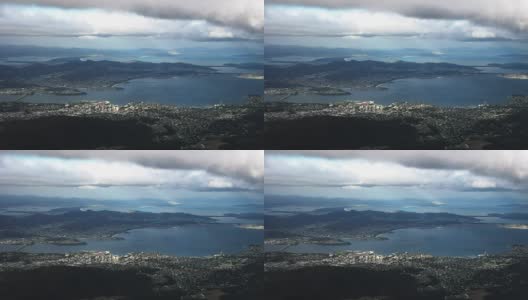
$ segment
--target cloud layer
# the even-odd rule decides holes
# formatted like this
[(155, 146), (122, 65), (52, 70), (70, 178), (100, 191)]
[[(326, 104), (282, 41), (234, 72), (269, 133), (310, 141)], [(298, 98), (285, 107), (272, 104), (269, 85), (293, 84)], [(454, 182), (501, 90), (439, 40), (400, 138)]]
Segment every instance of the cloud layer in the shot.
[(56, 152), (50, 151), (39, 152), (18, 151), (0, 152), (0, 185), (4, 186), (51, 187), (75, 187), (87, 189), (101, 187), (109, 187), (122, 186), (179, 188), (179, 189), (212, 191), (217, 190), (242, 190), (257, 191), (262, 189), (263, 163), (263, 151), (207, 151), (207, 153), (196, 151), (63, 151)]
[(350, 189), (375, 186), (388, 187), (392, 186), (426, 188), (436, 188), (466, 191), (504, 190), (519, 191), (528, 190), (528, 153), (521, 151), (474, 151), (468, 152), (444, 151), (266, 151), (266, 185), (317, 186), (332, 186)]
[(528, 1), (522, 0), (513, 0), (509, 1), (497, 0), (466, 0), (462, 1), (456, 0), (432, 1), (414, 0), (401, 0), (381, 1), (359, 0), (266, 0), (266, 4), (287, 4), (304, 5), (333, 8), (356, 8), (386, 12), (392, 12), (411, 17), (423, 19), (433, 19), (468, 20), (482, 25), (503, 26), (514, 31), (528, 31)]
[[(528, 31), (528, 1), (521, 0), (515, 1), (483, 0), (455, 1), (456, 0), (438, 1), (403, 0), (388, 1), (346, 0), (332, 0), (328, 1), (314, 0), (267, 0), (266, 17), (266, 33), (272, 35), (280, 35), (279, 28), (284, 28), (282, 34), (316, 36), (332, 35), (339, 36), (413, 36), (433, 38), (446, 38), (458, 40), (501, 40), (526, 39)], [(286, 4), (292, 6), (276, 5), (272, 4)]]
[(242, 0), (214, 1), (141, 1), (137, 0), (119, 1), (67, 1), (41, 0), (29, 1), (21, 0), (19, 1), (0, 1), (0, 34), (6, 36), (50, 36), (92, 38), (101, 37), (150, 37), (170, 39), (184, 39), (200, 41), (251, 40), (258, 40), (262, 39), (264, 19), (264, 9), (261, 1)]
[(184, 0), (159, 0), (151, 1), (139, 0), (114, 0), (112, 1), (102, 0), (13, 0), (9, 1), (0, 1), (0, 3), (36, 5), (48, 6), (66, 8), (97, 8), (118, 11), (131, 12), (136, 14), (154, 18), (170, 19), (205, 20), (214, 23), (232, 27), (241, 27), (251, 31), (262, 31), (264, 22), (263, 19), (263, 5), (262, 1), (247, 0), (225, 0), (221, 1), (213, 0), (188, 1)]

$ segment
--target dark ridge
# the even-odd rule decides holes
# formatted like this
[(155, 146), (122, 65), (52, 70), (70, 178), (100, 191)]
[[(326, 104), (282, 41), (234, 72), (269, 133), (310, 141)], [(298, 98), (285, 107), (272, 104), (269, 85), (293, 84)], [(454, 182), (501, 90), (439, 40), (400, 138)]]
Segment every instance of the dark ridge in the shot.
[[(82, 299), (111, 296), (129, 300), (142, 299), (178, 299), (182, 295), (180, 291), (173, 289), (167, 294), (154, 292), (152, 280), (148, 276), (132, 270), (112, 270), (100, 268), (82, 267), (52, 266), (50, 267), (43, 267), (31, 270), (14, 270), (0, 273), (0, 298), (8, 300), (45, 299), (63, 300)], [(146, 268), (143, 272), (149, 272)]]
[(160, 147), (178, 149), (179, 143), (163, 145), (156, 145), (152, 139), (153, 135), (152, 130), (147, 124), (139, 120), (126, 119), (120, 120), (86, 117), (54, 116), (48, 117), (4, 122), (0, 124), (0, 149), (91, 149), (100, 147), (109, 148), (129, 148), (144, 149)]
[(437, 290), (429, 292), (417, 290), (418, 284), (411, 274), (416, 271), (412, 269), (378, 271), (358, 268), (347, 268), (320, 266), (295, 270), (266, 272), (264, 277), (265, 293), (265, 299), (288, 300), (359, 299), (363, 297), (381, 297), (379, 298), (365, 298), (368, 299), (444, 299), (444, 292)]
[(482, 120), (476, 123), (473, 129), (473, 132), (486, 133), (490, 136), (487, 140), (489, 144), (483, 148), (489, 150), (499, 149), (518, 150), (524, 150), (528, 149), (528, 111), (522, 108), (517, 111), (512, 112), (510, 115), (501, 120)]
[(488, 300), (517, 299), (524, 299), (528, 293), (528, 285), (526, 282), (526, 278), (528, 278), (528, 261), (522, 261), (511, 265), (501, 272), (486, 271), (477, 273), (475, 280), (479, 282), (484, 282), (486, 283), (491, 282), (495, 283), (488, 289), (488, 294), (485, 299)]
[(413, 119), (391, 120), (374, 120), (366, 118), (356, 118), (315, 116), (301, 119), (289, 120), (275, 120), (265, 123), (263, 138), (264, 148), (269, 149), (320, 149), (323, 144), (325, 149), (387, 148), (414, 149), (444, 148), (443, 141), (421, 142), (414, 126), (410, 125), (415, 121)]
[(0, 102), (0, 149), (44, 149), (48, 150), (75, 149), (247, 149), (263, 149), (260, 137), (263, 131), (263, 110), (261, 104), (261, 96), (254, 95), (249, 97), (248, 103), (243, 105), (222, 105), (202, 108), (140, 103), (132, 103), (121, 106), (113, 105), (109, 102), (83, 102), (66, 105), (62, 104), (38, 104), (19, 102)]
[(265, 127), (262, 141), (266, 149), (309, 149), (320, 150), (323, 144), (325, 149), (392, 149), (396, 150), (417, 149), (526, 149), (528, 145), (528, 96), (513, 96), (505, 105), (495, 105), (467, 108), (429, 106), (417, 107), (403, 103), (386, 106), (376, 112), (366, 113), (353, 111), (354, 104), (302, 104), (283, 102), (269, 102), (265, 104)]
[[(213, 141), (216, 140), (217, 145), (211, 145), (206, 148), (217, 149), (235, 149), (258, 150), (263, 149), (262, 139), (264, 124), (263, 111), (259, 109), (241, 116), (239, 120), (218, 120), (213, 122), (203, 133), (204, 136), (211, 136)], [(227, 133), (238, 133), (236, 134), (229, 134)]]

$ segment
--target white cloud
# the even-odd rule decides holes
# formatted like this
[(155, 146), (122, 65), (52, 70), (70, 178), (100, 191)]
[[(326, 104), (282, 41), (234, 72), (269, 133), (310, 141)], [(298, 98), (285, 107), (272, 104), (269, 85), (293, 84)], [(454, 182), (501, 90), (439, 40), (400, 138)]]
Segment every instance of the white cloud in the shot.
[[(104, 156), (103, 151), (94, 151), (83, 157), (72, 158), (74, 153), (71, 158), (29, 155), (29, 152), (0, 152), (0, 185), (11, 187), (74, 187), (85, 190), (89, 189), (111, 187), (145, 187), (181, 189), (198, 191), (225, 190), (240, 190), (257, 191), (262, 189), (262, 182), (240, 174), (241, 164), (231, 169), (222, 169), (221, 165), (228, 163), (221, 160), (226, 157), (219, 152), (217, 157), (211, 157), (199, 163), (195, 158), (194, 165), (192, 159), (188, 162), (178, 162), (178, 159), (184, 159), (196, 155), (198, 159), (202, 156), (198, 152), (174, 151), (167, 151), (165, 155), (157, 154), (150, 157), (151, 161), (143, 164), (137, 163), (134, 159), (140, 160), (139, 156), (129, 155), (127, 160), (127, 151), (119, 151), (122, 159), (110, 159), (115, 153), (103, 158), (97, 158), (98, 154)], [(159, 164), (163, 164), (163, 158), (167, 159), (167, 167), (159, 168)], [(232, 159), (234, 166), (238, 162), (234, 154)], [(178, 153), (171, 160), (170, 153)], [(241, 158), (251, 160), (249, 152), (247, 157)], [(261, 175), (264, 170), (257, 170)], [(254, 154), (258, 157), (259, 153), (255, 151)], [(213, 151), (208, 155), (214, 155)], [(142, 154), (147, 155), (148, 151)], [(175, 166), (179, 164), (179, 169)], [(215, 161), (218, 165), (214, 166)]]
[(497, 183), (493, 180), (488, 178), (477, 178), (471, 182), (471, 187), (478, 189), (490, 189), (495, 188), (497, 187)]
[(267, 156), (274, 155), (287, 155), (326, 158), (332, 160), (346, 160), (361, 159), (373, 162), (389, 162), (404, 166), (420, 169), (445, 170), (466, 170), (478, 175), (499, 178), (516, 183), (528, 185), (528, 151), (415, 151), (357, 151), (353, 150), (349, 151), (308, 151), (267, 151)]
[(152, 1), (140, 0), (57, 0), (7, 0), (0, 3), (16, 4), (37, 5), (53, 7), (82, 9), (87, 8), (97, 8), (109, 11), (127, 12), (152, 18), (160, 19), (183, 20), (199, 20), (219, 24), (224, 26), (241, 28), (248, 31), (258, 32), (262, 30), (264, 22), (263, 15), (263, 1), (253, 0), (201, 0), (197, 1), (177, 0), (156, 0)]
[(266, 4), (289, 4), (342, 9), (348, 8), (357, 9), (363, 9), (382, 12), (390, 12), (414, 18), (435, 20), (466, 20), (484, 26), (502, 27), (513, 32), (524, 32), (528, 31), (528, 1), (522, 0), (466, 0), (462, 1), (456, 0), (429, 1), (419, 0), (399, 0), (383, 1), (361, 0), (266, 0)]
[(208, 182), (208, 187), (213, 188), (233, 188), (233, 183), (223, 178), (214, 178)]
[[(515, 156), (515, 152), (508, 155), (499, 153), (473, 152), (469, 153), (444, 151), (289, 151), (266, 151), (266, 173), (265, 182), (266, 186), (302, 187), (337, 187), (351, 190), (359, 188), (380, 187), (394, 187), (428, 189), (441, 189), (461, 191), (504, 190), (520, 191), (528, 189), (528, 183), (518, 181), (527, 178), (528, 162), (528, 153), (518, 153), (522, 158), (515, 159), (516, 164), (512, 164), (510, 160)], [(510, 176), (503, 176), (509, 172)]]
[(249, 32), (243, 28), (220, 25), (203, 20), (194, 20), (162, 19), (150, 17), (124, 11), (111, 11), (100, 9), (73, 9), (67, 10), (55, 8), (46, 8), (31, 6), (0, 5), (0, 35), (19, 36), (73, 36), (85, 39), (94, 39), (99, 37), (122, 36), (144, 36), (160, 38), (169, 38), (197, 40), (256, 39), (260, 38), (259, 34)]
[(97, 186), (87, 185), (82, 185), (84, 186), (80, 186), (77, 188), (84, 190), (94, 190), (99, 188)]
[(253, 151), (248, 150), (214, 151), (159, 151), (155, 150), (151, 151), (74, 151), (63, 150), (65, 151), (6, 151), (0, 152), (0, 155), (13, 154), (34, 155), (44, 157), (70, 159), (86, 159), (99, 160), (105, 162), (128, 162), (150, 168), (159, 169), (202, 170), (218, 175), (236, 178), (253, 183), (262, 183), (264, 174), (264, 151), (259, 150)]
[(515, 39), (515, 35), (509, 31), (501, 28), (479, 25), (467, 20), (424, 19), (402, 15), (392, 12), (357, 9), (348, 9), (334, 10), (297, 7), (271, 6), (266, 9), (266, 35), (273, 36), (311, 36), (352, 38), (378, 36), (397, 36), (427, 38), (465, 40), (496, 39)]
[(495, 38), (497, 37), (495, 33), (490, 30), (488, 30), (484, 28), (477, 28), (471, 32), (471, 37), (478, 39), (486, 39)]

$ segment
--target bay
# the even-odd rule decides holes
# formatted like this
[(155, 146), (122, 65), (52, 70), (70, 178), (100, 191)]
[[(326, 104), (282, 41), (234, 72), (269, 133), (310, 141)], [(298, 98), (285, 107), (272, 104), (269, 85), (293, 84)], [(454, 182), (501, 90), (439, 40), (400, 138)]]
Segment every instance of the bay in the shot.
[[(332, 103), (344, 101), (374, 101), (379, 104), (387, 105), (396, 102), (425, 103), (440, 106), (475, 106), (481, 104), (503, 104), (513, 95), (528, 95), (528, 80), (523, 80), (503, 78), (498, 74), (492, 72), (477, 75), (428, 78), (411, 78), (401, 79), (380, 85), (378, 88), (356, 89), (345, 89), (350, 95), (335, 95), (330, 96), (316, 95), (295, 95), (287, 98), (287, 102), (306, 103)], [(266, 101), (277, 101), (285, 96), (266, 96)]]
[[(45, 95), (39, 94), (23, 98), (23, 102), (40, 103), (70, 103), (84, 101), (100, 101), (104, 100), (121, 105), (133, 102), (142, 102), (189, 106), (208, 106), (216, 104), (241, 104), (246, 102), (249, 95), (261, 95), (263, 91), (263, 80), (250, 79), (242, 78), (236, 74), (217, 74), (213, 75), (185, 77), (175, 77), (162, 79), (156, 78), (145, 78), (132, 80), (128, 82), (116, 85), (117, 89), (112, 88), (102, 89), (85, 89), (86, 95), (68, 96)], [(13, 101), (21, 97), (0, 95), (0, 101)]]
[(345, 239), (351, 245), (341, 246), (330, 246), (303, 244), (287, 247), (283, 245), (265, 245), (265, 251), (285, 251), (297, 253), (331, 253), (350, 250), (365, 251), (372, 251), (385, 255), (405, 252), (417, 254), (430, 254), (436, 256), (454, 256), (473, 257), (483, 253), (494, 254), (508, 252), (513, 245), (520, 244), (528, 245), (528, 230), (511, 229), (502, 227), (501, 224), (466, 224), (429, 228), (409, 228), (396, 230), (379, 236), (386, 239), (355, 240)]
[[(45, 244), (36, 244), (23, 248), (21, 251), (35, 253), (64, 253), (84, 251), (109, 251), (114, 254), (121, 255), (134, 252), (158, 253), (166, 255), (185, 256), (208, 256), (221, 253), (232, 254), (244, 251), (251, 245), (261, 245), (263, 241), (263, 230), (241, 228), (235, 224), (206, 224), (204, 225), (190, 225), (167, 228), (149, 228), (135, 229), (115, 236), (122, 240), (107, 240), (85, 239), (86, 245), (64, 246)], [(0, 251), (13, 251), (21, 246), (12, 246), (0, 245)]]

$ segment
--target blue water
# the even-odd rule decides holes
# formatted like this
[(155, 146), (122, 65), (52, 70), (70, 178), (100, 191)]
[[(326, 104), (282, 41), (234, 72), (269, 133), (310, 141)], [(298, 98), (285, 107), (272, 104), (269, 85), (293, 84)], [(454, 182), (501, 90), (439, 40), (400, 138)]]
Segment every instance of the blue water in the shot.
[[(216, 104), (240, 104), (246, 102), (248, 95), (256, 94), (261, 95), (263, 91), (263, 80), (238, 78), (238, 74), (216, 74), (216, 75), (185, 77), (176, 77), (164, 79), (146, 78), (133, 80), (117, 86), (123, 89), (112, 89), (86, 90), (87, 95), (73, 96), (35, 95), (24, 98), (24, 102), (45, 103), (64, 103), (91, 100), (107, 100), (115, 104), (126, 104), (132, 102), (144, 102), (192, 106), (206, 106)], [(20, 96), (0, 96), (0, 101), (13, 101)]]
[[(121, 255), (133, 252), (142, 252), (181, 256), (207, 256), (220, 253), (238, 253), (245, 250), (251, 245), (263, 244), (263, 230), (257, 230), (240, 228), (233, 224), (209, 224), (205, 225), (192, 225), (169, 228), (146, 228), (133, 230), (116, 236), (125, 240), (85, 240), (88, 245), (70, 246), (62, 246), (43, 244), (37, 244), (24, 248), (24, 252), (45, 253), (62, 253), (84, 251), (109, 251), (115, 254)], [(19, 247), (0, 245), (0, 251), (12, 251)]]
[[(373, 251), (385, 255), (398, 252), (421, 253), (437, 256), (474, 256), (485, 253), (490, 254), (508, 252), (513, 244), (528, 244), (528, 230), (523, 230), (502, 228), (499, 224), (466, 224), (432, 228), (410, 228), (397, 230), (383, 235), (388, 240), (347, 240), (352, 244), (345, 246), (327, 246), (304, 244), (288, 247), (284, 251), (300, 253), (329, 253), (348, 250)], [(283, 250), (285, 246), (277, 246), (265, 245), (266, 251), (272, 251)]]
[[(298, 95), (287, 98), (288, 102), (309, 103), (330, 103), (349, 100), (370, 100), (380, 104), (389, 104), (400, 101), (431, 104), (442, 106), (472, 106), (480, 104), (502, 104), (512, 95), (519, 94), (528, 95), (528, 80), (505, 79), (496, 74), (490, 73), (468, 76), (458, 76), (431, 78), (427, 79), (421, 78), (412, 78), (396, 80), (382, 85), (382, 88), (360, 89), (345, 89), (352, 94), (335, 96), (305, 95)], [(267, 101), (279, 100), (285, 96), (266, 96)]]

